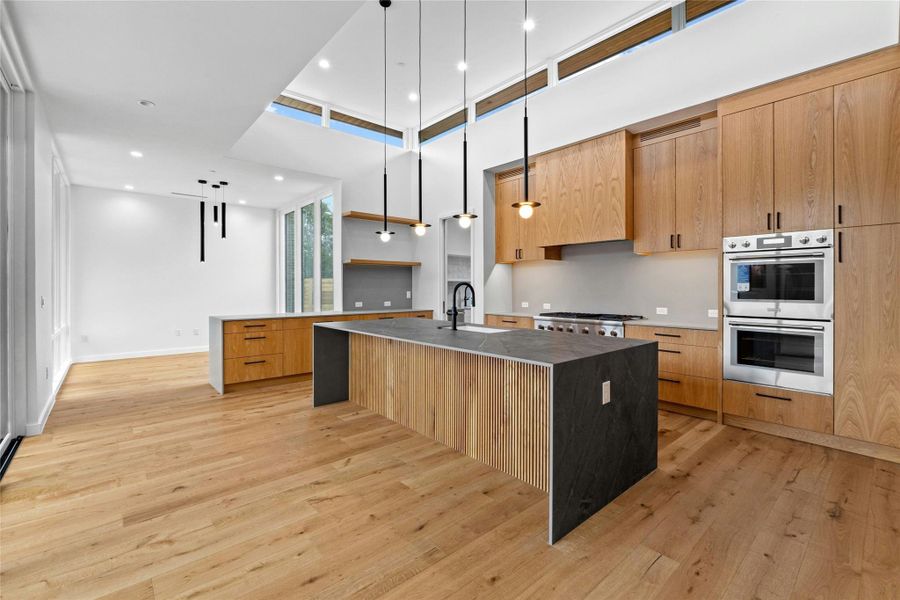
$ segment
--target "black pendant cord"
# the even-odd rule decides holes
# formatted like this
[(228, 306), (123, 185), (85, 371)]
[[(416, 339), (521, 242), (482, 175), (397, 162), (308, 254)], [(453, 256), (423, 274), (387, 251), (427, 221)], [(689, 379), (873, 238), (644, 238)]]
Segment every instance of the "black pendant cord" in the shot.
[(468, 112), (466, 92), (467, 90), (467, 73), (468, 69), (467, 58), (467, 0), (464, 0), (464, 20), (463, 61), (465, 68), (463, 71), (463, 108), (464, 122), (463, 145), (463, 214), (468, 214), (467, 201), (467, 134)]
[(524, 86), (524, 154), (523, 158), (524, 166), (523, 170), (524, 172), (524, 201), (529, 202), (529, 164), (528, 141), (528, 77), (527, 70), (528, 64), (527, 60), (528, 52), (527, 53), (528, 46), (527, 42), (528, 36), (527, 26), (528, 18), (528, 0), (524, 0), (525, 10), (525, 18), (523, 22), (523, 28), (525, 28), (524, 43), (523, 80)]
[(393, 233), (388, 229), (388, 183), (387, 160), (387, 39), (388, 35), (387, 28), (387, 9), (391, 4), (391, 0), (378, 0), (383, 9), (383, 123), (383, 226), (382, 231), (376, 232), (386, 242)]
[[(422, 0), (418, 0), (418, 96), (419, 136), (422, 129)], [(418, 141), (418, 223), (423, 224), (423, 196), (422, 161), (421, 138)]]

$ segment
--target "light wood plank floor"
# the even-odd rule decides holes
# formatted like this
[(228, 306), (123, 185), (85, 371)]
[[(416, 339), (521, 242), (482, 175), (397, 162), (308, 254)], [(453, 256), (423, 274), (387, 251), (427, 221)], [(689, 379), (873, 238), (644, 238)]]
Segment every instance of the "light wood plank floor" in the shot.
[(900, 466), (668, 413), (660, 413), (660, 468), (555, 546), (545, 545), (547, 498), (535, 489), (349, 403), (312, 410), (309, 382), (253, 388), (219, 398), (206, 383), (205, 354), (76, 365), (72, 369), (43, 436), (26, 439), (0, 488), (0, 592), (4, 598), (444, 598), (864, 598), (900, 598)]

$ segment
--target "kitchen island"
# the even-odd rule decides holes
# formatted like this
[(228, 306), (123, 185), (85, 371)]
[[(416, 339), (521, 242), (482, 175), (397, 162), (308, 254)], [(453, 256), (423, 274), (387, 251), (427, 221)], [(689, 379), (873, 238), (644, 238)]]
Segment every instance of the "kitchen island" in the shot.
[(403, 318), (395, 320), (317, 323), (314, 328), (313, 405), (320, 406), (349, 400), (520, 479), (549, 493), (549, 543), (554, 543), (654, 469), (657, 464), (657, 343), (648, 341), (574, 336), (562, 333), (470, 327), (454, 332), (445, 321)]

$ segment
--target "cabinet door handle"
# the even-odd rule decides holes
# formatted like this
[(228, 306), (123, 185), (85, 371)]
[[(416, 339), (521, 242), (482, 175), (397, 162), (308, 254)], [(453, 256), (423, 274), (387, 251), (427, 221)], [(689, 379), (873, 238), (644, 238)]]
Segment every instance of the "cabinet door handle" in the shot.
[(248, 365), (261, 364), (267, 362), (266, 360), (258, 360), (254, 361), (246, 361), (245, 360), (244, 365)]
[(839, 203), (837, 207), (838, 211), (838, 224), (842, 224), (842, 205), (840, 204)]
[(681, 338), (681, 335), (676, 334), (662, 333), (654, 333), (655, 336), (662, 337)]
[(679, 232), (676, 237), (677, 241), (676, 243), (677, 247), (677, 248), (681, 248), (681, 235)]
[(679, 354), (683, 353), (681, 351), (665, 349), (658, 349), (658, 352), (669, 353), (675, 354)]
[(792, 399), (788, 397), (778, 396), (760, 393), (756, 393), (755, 395), (759, 397), (766, 398), (774, 399), (782, 401), (792, 401)]
[(843, 232), (839, 230), (838, 235), (838, 262), (842, 264), (842, 246)]
[(679, 380), (671, 379), (662, 377), (658, 377), (658, 380), (661, 381), (677, 384), (683, 383)]
[(245, 341), (252, 340), (258, 340), (265, 339), (268, 337), (266, 336), (253, 336), (251, 337), (245, 337), (244, 339)]
[(262, 328), (267, 326), (264, 324), (246, 324), (242, 327), (247, 328)]
[(780, 230), (781, 228), (781, 212), (777, 210), (776, 215), (776, 229)]
[(675, 243), (674, 238), (675, 238), (674, 234), (671, 234), (670, 237), (670, 248), (674, 249), (675, 247)]
[(767, 230), (771, 230), (772, 229), (771, 222), (772, 218), (771, 220), (772, 215), (771, 212), (767, 212)]
[(515, 320), (509, 320), (501, 319), (501, 322), (506, 323), (515, 324), (518, 322)]

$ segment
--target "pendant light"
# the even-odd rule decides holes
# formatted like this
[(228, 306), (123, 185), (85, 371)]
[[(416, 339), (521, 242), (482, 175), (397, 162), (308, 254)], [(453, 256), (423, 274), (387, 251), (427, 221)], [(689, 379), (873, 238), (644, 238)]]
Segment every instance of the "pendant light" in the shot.
[(197, 181), (201, 185), (200, 204), (200, 262), (205, 262), (205, 204), (204, 200), (205, 196), (205, 186), (207, 181), (202, 179)]
[(529, 163), (528, 140), (528, 113), (527, 109), (528, 97), (528, 85), (527, 81), (528, 77), (527, 70), (528, 66), (527, 51), (527, 39), (530, 23), (528, 17), (528, 0), (524, 0), (525, 10), (525, 18), (523, 22), (524, 38), (524, 58), (523, 73), (524, 95), (524, 118), (523, 122), (524, 136), (524, 152), (523, 161), (524, 165), (523, 188), (523, 200), (512, 204), (512, 208), (517, 208), (519, 216), (524, 219), (528, 219), (533, 215), (534, 209), (541, 204), (530, 199), (529, 190)]
[(224, 181), (220, 181), (219, 184), (221, 187), (222, 193), (222, 197), (220, 207), (221, 229), (221, 238), (224, 239), (226, 238), (226, 210), (225, 193), (225, 189), (228, 185), (228, 182)]
[(220, 184), (212, 184), (211, 187), (213, 190), (214, 195), (213, 214), (213, 223), (215, 227), (219, 227), (219, 221), (218, 214), (219, 216), (218, 197), (218, 192), (220, 188)]
[[(418, 141), (418, 221), (410, 225), (417, 236), (424, 236), (430, 224), (423, 223), (423, 189), (421, 138)], [(418, 92), (419, 114), (419, 124), (418, 131), (420, 136), (422, 128), (422, 65), (422, 0), (418, 0)]]
[(466, 46), (467, 38), (467, 0), (463, 0), (464, 13), (463, 36), (463, 60), (461, 64), (463, 75), (463, 109), (464, 119), (463, 142), (463, 209), (461, 213), (452, 216), (458, 220), (460, 226), (465, 229), (469, 228), (473, 219), (477, 218), (477, 215), (468, 212), (467, 199), (467, 130), (468, 116), (466, 90), (466, 81), (468, 67), (467, 60)]
[(383, 116), (384, 120), (383, 141), (383, 162), (384, 166), (383, 179), (383, 227), (381, 231), (376, 232), (379, 236), (382, 242), (386, 242), (390, 241), (391, 237), (395, 232), (389, 230), (388, 223), (388, 186), (387, 163), (387, 19), (386, 21), (387, 8), (391, 6), (391, 0), (379, 0), (379, 4), (383, 9), (383, 19), (384, 41), (383, 53), (384, 61), (384, 111)]

